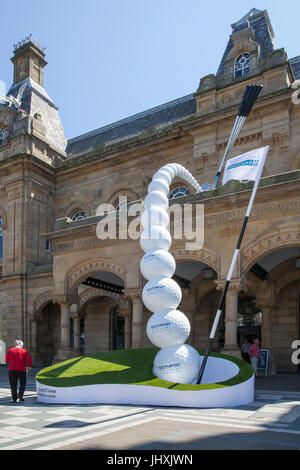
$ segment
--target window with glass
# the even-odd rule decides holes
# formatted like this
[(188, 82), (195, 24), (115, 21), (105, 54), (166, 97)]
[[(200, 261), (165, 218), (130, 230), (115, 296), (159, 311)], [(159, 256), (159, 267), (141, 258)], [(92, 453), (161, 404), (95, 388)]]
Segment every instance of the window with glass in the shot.
[(248, 53), (243, 53), (236, 58), (234, 66), (234, 74), (235, 78), (242, 77), (250, 72), (250, 54)]
[(72, 221), (81, 220), (86, 218), (86, 213), (83, 211), (77, 211), (77, 213), (76, 211), (72, 217)]
[(190, 193), (189, 189), (185, 186), (179, 186), (175, 188), (169, 193), (168, 199), (173, 199), (181, 197), (188, 196)]

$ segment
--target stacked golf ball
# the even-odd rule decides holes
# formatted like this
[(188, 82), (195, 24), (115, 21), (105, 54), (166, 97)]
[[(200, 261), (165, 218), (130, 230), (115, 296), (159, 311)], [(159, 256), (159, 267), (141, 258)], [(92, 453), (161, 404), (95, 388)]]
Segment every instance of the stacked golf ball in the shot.
[(178, 164), (168, 164), (161, 168), (153, 177), (148, 189), (148, 194), (145, 199), (145, 210), (142, 215), (141, 222), (143, 229), (140, 239), (141, 247), (145, 253), (140, 264), (141, 273), (148, 281), (143, 290), (142, 295), (144, 305), (153, 313), (147, 324), (147, 334), (151, 342), (161, 349), (157, 354), (154, 360), (153, 372), (155, 376), (167, 381), (186, 384), (195, 382), (200, 368), (200, 356), (196, 350), (185, 343), (190, 334), (190, 324), (188, 319), (182, 311), (177, 310), (182, 298), (182, 293), (180, 287), (172, 278), (176, 268), (175, 258), (168, 252), (172, 242), (168, 229), (169, 223), (169, 215), (167, 211), (169, 206), (168, 196), (171, 182), (174, 177), (178, 176), (186, 180), (197, 192), (201, 192), (201, 187), (189, 172), (182, 166)]

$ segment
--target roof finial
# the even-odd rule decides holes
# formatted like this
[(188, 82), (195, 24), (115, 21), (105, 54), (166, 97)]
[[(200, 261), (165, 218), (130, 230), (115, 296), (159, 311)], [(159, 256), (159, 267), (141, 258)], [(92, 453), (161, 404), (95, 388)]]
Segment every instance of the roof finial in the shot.
[(31, 42), (32, 43), (44, 54), (45, 54), (46, 48), (41, 45), (35, 38), (34, 39), (31, 33), (28, 37), (26, 37), (20, 41), (13, 45), (14, 49), (14, 52), (18, 49), (27, 44)]

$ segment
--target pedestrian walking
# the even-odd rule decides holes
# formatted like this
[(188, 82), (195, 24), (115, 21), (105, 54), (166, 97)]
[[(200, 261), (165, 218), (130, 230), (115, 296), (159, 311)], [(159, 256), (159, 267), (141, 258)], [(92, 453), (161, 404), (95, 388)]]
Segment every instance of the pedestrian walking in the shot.
[(250, 346), (248, 351), (250, 356), (251, 364), (254, 370), (256, 378), (257, 376), (258, 378), (257, 368), (258, 362), (260, 355), (259, 340), (257, 337), (255, 340), (254, 338), (253, 344)]
[(243, 343), (241, 347), (241, 353), (243, 360), (244, 360), (249, 363), (250, 363), (250, 357), (249, 352), (250, 344), (247, 338), (245, 338)]
[[(6, 355), (6, 360), (9, 364), (9, 379), (11, 388), (12, 400), (13, 403), (17, 403), (17, 400), (24, 402), (23, 394), (24, 394), (26, 386), (26, 374), (30, 369), (32, 365), (32, 360), (26, 349), (23, 349), (23, 342), (20, 340), (15, 340), (15, 347), (9, 349)], [(20, 383), (19, 392), (17, 391), (18, 383), (18, 379)]]

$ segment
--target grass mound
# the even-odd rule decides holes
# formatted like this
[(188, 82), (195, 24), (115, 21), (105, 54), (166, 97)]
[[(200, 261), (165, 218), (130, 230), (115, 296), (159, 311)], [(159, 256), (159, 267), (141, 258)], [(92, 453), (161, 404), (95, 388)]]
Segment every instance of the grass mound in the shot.
[[(227, 381), (213, 384), (193, 385), (176, 384), (159, 379), (153, 375), (152, 369), (154, 358), (159, 349), (155, 348), (142, 348), (140, 349), (116, 350), (97, 354), (74, 358), (41, 370), (36, 377), (39, 383), (49, 386), (58, 387), (69, 387), (99, 384), (128, 384), (146, 386), (152, 386), (164, 388), (171, 388), (175, 390), (188, 390), (192, 391), (221, 388), (232, 386), (243, 382), (249, 379), (253, 374), (253, 369), (250, 364), (238, 358), (226, 356), (216, 353), (211, 353), (210, 356), (222, 358), (230, 361), (234, 363), (239, 367), (239, 371), (237, 375)], [(204, 351), (199, 350), (200, 355), (204, 355)]]

